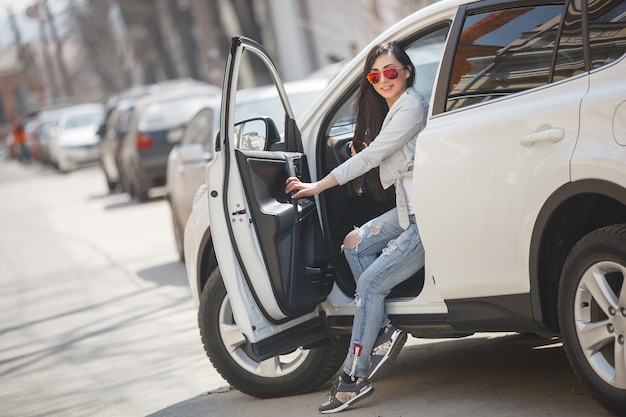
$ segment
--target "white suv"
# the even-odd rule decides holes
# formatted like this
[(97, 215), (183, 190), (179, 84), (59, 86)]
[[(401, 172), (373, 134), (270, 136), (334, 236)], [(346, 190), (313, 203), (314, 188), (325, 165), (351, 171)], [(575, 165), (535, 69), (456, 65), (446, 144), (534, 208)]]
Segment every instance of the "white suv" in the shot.
[[(237, 389), (257, 397), (290, 395), (313, 389), (335, 374), (344, 358), (352, 320), (354, 282), (339, 246), (346, 232), (387, 208), (365, 195), (354, 195), (350, 186), (336, 187), (315, 198), (294, 201), (284, 193), (285, 178), (295, 174), (306, 180), (317, 180), (350, 156), (346, 145), (354, 133), (352, 107), (365, 56), (373, 44), (396, 39), (406, 48), (416, 67), (416, 88), (430, 101), (429, 121), (417, 141), (414, 180), (416, 215), (426, 251), (426, 268), (392, 291), (386, 305), (394, 323), (417, 337), (459, 336), (479, 331), (514, 331), (561, 337), (574, 370), (596, 401), (619, 415), (626, 411), (626, 214), (626, 2), (618, 0), (589, 1), (579, 0), (443, 0), (411, 15), (379, 36), (346, 66), (297, 124), (273, 62), (261, 46), (246, 38), (234, 38), (226, 66), (220, 139), (185, 230), (185, 256), (190, 287), (197, 303), (202, 340), (213, 365)], [(275, 81), (285, 107), (285, 122), (263, 118), (240, 122), (235, 110), (238, 73), (249, 63), (243, 56), (262, 60)], [(261, 141), (264, 150), (247, 149), (246, 144)]]

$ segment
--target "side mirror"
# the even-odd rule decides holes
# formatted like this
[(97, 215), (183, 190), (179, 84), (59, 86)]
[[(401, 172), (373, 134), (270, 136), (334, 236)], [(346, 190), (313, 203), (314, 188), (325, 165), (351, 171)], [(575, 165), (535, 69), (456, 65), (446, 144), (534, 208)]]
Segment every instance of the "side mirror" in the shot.
[(270, 148), (274, 144), (280, 141), (280, 134), (272, 119), (264, 117), (248, 119), (235, 124), (235, 148), (251, 150), (265, 150)]

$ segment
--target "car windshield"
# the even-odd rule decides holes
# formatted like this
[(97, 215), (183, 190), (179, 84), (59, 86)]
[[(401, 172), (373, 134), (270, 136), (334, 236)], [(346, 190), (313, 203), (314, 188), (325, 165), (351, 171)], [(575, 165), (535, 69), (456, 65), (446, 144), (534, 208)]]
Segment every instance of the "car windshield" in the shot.
[(102, 123), (104, 117), (104, 113), (85, 113), (87, 114), (72, 115), (68, 116), (64, 124), (64, 129), (74, 129), (91, 126), (98, 125)]
[(188, 122), (200, 109), (206, 105), (207, 101), (207, 95), (200, 95), (198, 96), (183, 97), (165, 101), (161, 101), (152, 103), (145, 108), (142, 114), (139, 125), (139, 130), (144, 131), (164, 130), (182, 125)]

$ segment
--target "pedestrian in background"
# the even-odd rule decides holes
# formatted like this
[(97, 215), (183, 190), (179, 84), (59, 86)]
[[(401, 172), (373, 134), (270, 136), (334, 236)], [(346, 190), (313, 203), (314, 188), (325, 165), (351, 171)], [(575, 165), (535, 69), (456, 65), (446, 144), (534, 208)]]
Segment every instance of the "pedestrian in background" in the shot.
[(19, 161), (24, 164), (27, 164), (31, 162), (30, 151), (26, 142), (26, 134), (25, 129), (22, 118), (18, 117), (13, 124), (13, 132), (14, 143), (16, 143), (18, 148)]

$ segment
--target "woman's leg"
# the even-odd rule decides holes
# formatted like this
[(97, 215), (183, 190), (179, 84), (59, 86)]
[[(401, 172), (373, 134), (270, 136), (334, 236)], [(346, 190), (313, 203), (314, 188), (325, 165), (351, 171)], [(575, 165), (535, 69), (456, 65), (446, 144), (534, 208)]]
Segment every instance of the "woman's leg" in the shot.
[(397, 237), (404, 231), (399, 225), (397, 213), (397, 209), (394, 208), (369, 221), (360, 227), (354, 229), (346, 235), (341, 249), (344, 254), (353, 274), (355, 281), (357, 281), (361, 275), (376, 259), (390, 240)]
[[(424, 266), (424, 250), (416, 223), (411, 223), (408, 229), (403, 231), (397, 238), (389, 240), (379, 256), (364, 270), (358, 279), (355, 298), (356, 308), (353, 325), (350, 350), (344, 364), (344, 372), (357, 377), (362, 377), (366, 375), (369, 358), (376, 338), (385, 318), (385, 298), (393, 287), (407, 279)], [(354, 361), (354, 347), (355, 343), (362, 347), (361, 355)], [(357, 364), (353, 372), (353, 363)], [(381, 231), (385, 228), (386, 224), (384, 224)]]
[[(356, 283), (364, 271), (378, 258), (382, 251), (387, 245), (389, 241), (397, 237), (404, 231), (399, 225), (397, 213), (397, 209), (394, 208), (369, 221), (360, 227), (353, 230), (345, 237), (341, 250), (344, 254), (352, 272)], [(385, 310), (381, 327), (390, 323)]]

